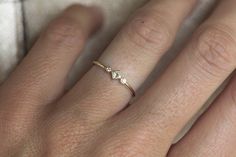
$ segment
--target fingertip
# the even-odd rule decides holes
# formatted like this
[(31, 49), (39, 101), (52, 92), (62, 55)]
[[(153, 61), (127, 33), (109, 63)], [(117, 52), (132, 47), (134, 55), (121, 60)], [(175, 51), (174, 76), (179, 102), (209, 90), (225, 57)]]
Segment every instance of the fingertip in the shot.
[(90, 35), (94, 33), (100, 29), (103, 23), (103, 15), (102, 11), (99, 7), (93, 6), (86, 6), (78, 4), (74, 4), (65, 9), (64, 13), (63, 13), (64, 15), (77, 21), (85, 31), (89, 33), (88, 35)]
[(104, 14), (102, 10), (102, 9), (97, 6), (91, 6), (90, 8), (92, 15), (93, 13), (94, 21), (100, 26), (102, 26), (104, 21)]

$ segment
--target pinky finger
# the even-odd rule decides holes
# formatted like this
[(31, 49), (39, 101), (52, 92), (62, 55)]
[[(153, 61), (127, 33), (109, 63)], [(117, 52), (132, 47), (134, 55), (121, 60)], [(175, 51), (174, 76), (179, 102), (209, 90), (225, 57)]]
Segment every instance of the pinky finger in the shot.
[(199, 119), (195, 125), (185, 137), (178, 143), (171, 148), (168, 157), (183, 157), (196, 156), (203, 157), (201, 156), (216, 157), (230, 157), (236, 155), (236, 148), (235, 150), (236, 142), (236, 74), (232, 81), (229, 85), (225, 90), (204, 115)]

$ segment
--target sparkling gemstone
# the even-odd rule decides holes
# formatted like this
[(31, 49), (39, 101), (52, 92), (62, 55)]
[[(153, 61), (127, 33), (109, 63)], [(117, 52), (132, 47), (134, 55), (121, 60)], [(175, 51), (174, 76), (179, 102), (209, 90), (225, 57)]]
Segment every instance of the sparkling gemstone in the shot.
[(112, 70), (112, 68), (108, 67), (106, 69), (107, 72), (111, 72)]
[(112, 74), (112, 79), (121, 79), (121, 75), (115, 71), (112, 71), (111, 76)]
[(126, 84), (127, 82), (128, 81), (124, 78), (121, 78), (120, 81), (122, 84)]

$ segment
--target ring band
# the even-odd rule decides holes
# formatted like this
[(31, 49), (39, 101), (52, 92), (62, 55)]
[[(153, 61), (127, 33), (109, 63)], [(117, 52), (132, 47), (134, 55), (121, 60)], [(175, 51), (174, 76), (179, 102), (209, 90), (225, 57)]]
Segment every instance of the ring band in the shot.
[(93, 61), (93, 64), (103, 69), (108, 73), (110, 74), (112, 79), (115, 80), (119, 80), (120, 83), (125, 86), (129, 89), (133, 97), (134, 96), (136, 95), (134, 90), (131, 85), (127, 82), (126, 78), (123, 77), (119, 72), (119, 70), (114, 70), (110, 67), (106, 66), (98, 61)]

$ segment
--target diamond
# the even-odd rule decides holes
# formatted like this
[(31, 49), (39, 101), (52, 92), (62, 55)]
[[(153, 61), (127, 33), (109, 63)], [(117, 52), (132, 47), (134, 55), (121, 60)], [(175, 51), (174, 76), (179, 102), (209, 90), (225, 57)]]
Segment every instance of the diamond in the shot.
[(128, 81), (124, 78), (121, 78), (120, 81), (122, 84), (126, 84), (127, 82)]
[(111, 73), (112, 77), (112, 79), (117, 79), (115, 80), (121, 79), (121, 75), (116, 71), (112, 71)]
[(111, 72), (112, 70), (112, 68), (108, 67), (105, 69), (107, 72)]

